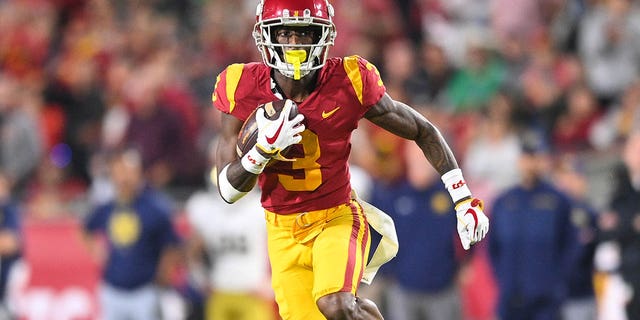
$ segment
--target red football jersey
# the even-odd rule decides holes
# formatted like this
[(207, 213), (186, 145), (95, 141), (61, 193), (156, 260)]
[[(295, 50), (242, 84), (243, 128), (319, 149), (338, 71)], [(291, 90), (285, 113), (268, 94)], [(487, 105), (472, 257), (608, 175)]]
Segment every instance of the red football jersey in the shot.
[[(351, 189), (348, 162), (351, 146), (351, 133), (358, 127), (358, 122), (370, 107), (379, 101), (386, 90), (375, 66), (359, 56), (350, 57), (329, 59), (319, 73), (316, 88), (303, 102), (298, 104), (299, 112), (304, 115), (306, 129), (302, 134), (302, 141), (293, 147), (292, 153), (287, 153), (297, 159), (293, 162), (280, 161), (266, 168), (259, 178), (259, 184), (262, 191), (262, 204), (265, 209), (276, 213), (285, 214), (324, 209), (349, 202)], [(272, 88), (271, 69), (262, 63), (232, 64), (218, 76), (212, 99), (215, 106), (221, 111), (232, 115), (244, 121), (258, 105), (278, 99)]]

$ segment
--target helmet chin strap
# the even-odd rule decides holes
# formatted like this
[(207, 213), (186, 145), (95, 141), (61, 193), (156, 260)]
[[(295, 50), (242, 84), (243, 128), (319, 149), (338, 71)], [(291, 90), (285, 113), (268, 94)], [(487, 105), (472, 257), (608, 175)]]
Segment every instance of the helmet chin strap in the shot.
[(307, 58), (307, 51), (299, 49), (297, 50), (286, 50), (284, 53), (285, 61), (293, 65), (294, 67), (294, 80), (301, 80), (301, 73), (300, 71), (301, 63), (305, 62)]

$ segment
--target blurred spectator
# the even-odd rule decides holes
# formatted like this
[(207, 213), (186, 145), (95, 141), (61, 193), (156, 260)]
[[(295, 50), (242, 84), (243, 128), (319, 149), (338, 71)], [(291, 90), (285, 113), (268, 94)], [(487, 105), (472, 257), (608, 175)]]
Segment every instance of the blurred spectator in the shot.
[(386, 317), (396, 320), (462, 319), (462, 308), (458, 282), (458, 273), (462, 251), (455, 229), (456, 221), (455, 213), (451, 204), (446, 198), (447, 194), (435, 170), (430, 169), (426, 170), (419, 159), (424, 157), (421, 150), (413, 144), (407, 144), (406, 149), (406, 165), (407, 169), (405, 177), (399, 180), (391, 181), (378, 179), (374, 181), (371, 199), (372, 204), (390, 215), (394, 220), (398, 233), (400, 249), (396, 257), (385, 266), (383, 276), (391, 277), (393, 285), (387, 292), (388, 305)]
[(555, 47), (564, 52), (576, 53), (577, 49), (577, 42), (580, 20), (585, 11), (589, 1), (579, 0), (561, 0), (557, 1), (551, 1), (545, 9), (549, 18), (549, 30)]
[[(266, 226), (264, 220), (264, 212), (260, 205), (260, 194), (257, 190), (251, 192), (239, 202), (237, 207), (230, 209), (217, 193), (215, 168), (211, 168), (207, 177), (207, 189), (195, 192), (187, 200), (185, 206), (188, 221), (193, 231), (189, 240), (188, 253), (189, 264), (195, 283), (200, 289), (205, 298), (203, 319), (212, 320), (267, 320), (276, 319), (276, 305), (270, 283), (270, 273), (266, 242)], [(209, 161), (213, 164), (216, 144), (215, 140), (209, 146)]]
[(492, 206), (492, 229), (489, 235), (489, 251), (499, 292), (497, 313), (501, 320), (522, 319), (543, 320), (560, 319), (561, 305), (566, 297), (567, 287), (566, 279), (572, 266), (575, 231), (571, 223), (572, 204), (568, 196), (545, 180), (549, 169), (548, 156), (539, 141), (531, 139), (523, 144), (522, 153), (518, 161), (521, 179), (520, 184), (508, 189), (497, 197)]
[(563, 109), (563, 93), (547, 72), (525, 72), (519, 80), (522, 90), (522, 100), (516, 113), (516, 120), (518, 124), (528, 131), (532, 131), (544, 138), (545, 142), (549, 142), (551, 133), (559, 116)]
[(106, 102), (106, 108), (104, 116), (102, 118), (100, 148), (107, 151), (118, 147), (123, 140), (130, 119), (130, 115), (127, 109), (127, 103), (125, 94), (127, 81), (132, 75), (134, 71), (131, 61), (124, 58), (117, 58), (112, 60), (105, 76), (105, 87), (104, 87)]
[(564, 92), (579, 84), (583, 84), (585, 82), (581, 63), (575, 55), (568, 54), (560, 52), (555, 48), (550, 35), (545, 29), (537, 33), (535, 37), (527, 44), (529, 59), (523, 72), (522, 77), (538, 76), (543, 79), (553, 86), (557, 88), (557, 93), (561, 95)]
[[(397, 39), (405, 38), (406, 36), (403, 29), (406, 17), (401, 17), (399, 7), (395, 0), (370, 0), (364, 1), (342, 0), (335, 0), (336, 5), (342, 8), (342, 19), (346, 18), (352, 28), (355, 27), (358, 34), (352, 42), (348, 38), (342, 39), (340, 35), (336, 39), (338, 50), (332, 51), (332, 55), (340, 54), (340, 52), (345, 52), (350, 55), (357, 54), (363, 56), (370, 53), (373, 55), (367, 57), (370, 62), (378, 66), (381, 71), (384, 67), (383, 58), (381, 54), (388, 45), (390, 43)], [(371, 51), (367, 52), (353, 51), (365, 47), (370, 47)], [(361, 10), (360, 18), (353, 19), (356, 13), (354, 10)], [(340, 21), (336, 21), (338, 28), (342, 28)], [(355, 41), (355, 47), (351, 46)]]
[(520, 142), (513, 119), (514, 105), (513, 99), (507, 93), (498, 93), (490, 101), (488, 107), (481, 118), (472, 136), (470, 144), (462, 160), (464, 169), (470, 184), (474, 185), (474, 190), (483, 190), (483, 199), (491, 199), (498, 193), (516, 184), (519, 178), (518, 168), (516, 164), (520, 153)]
[[(162, 188), (169, 187), (171, 183), (189, 178), (186, 173), (192, 173), (194, 162), (199, 159), (193, 151), (194, 145), (194, 140), (189, 140), (186, 125), (180, 114), (168, 106), (160, 99), (161, 81), (165, 75), (164, 62), (160, 61), (158, 65), (151, 65), (136, 71), (136, 74), (127, 80), (126, 98), (132, 112), (122, 144), (135, 147), (140, 150), (146, 176), (153, 186)], [(179, 173), (185, 173), (182, 178)]]
[(146, 320), (160, 319), (158, 293), (158, 286), (167, 286), (170, 282), (171, 271), (177, 265), (179, 240), (171, 221), (173, 210), (168, 199), (145, 183), (142, 171), (142, 161), (138, 152), (132, 149), (115, 152), (109, 160), (111, 177), (115, 188), (115, 198), (106, 204), (96, 207), (86, 220), (85, 225), (86, 239), (90, 251), (98, 261), (104, 264), (103, 277), (99, 293), (99, 300), (102, 312), (102, 319), (107, 320), (135, 319)]
[(21, 219), (19, 205), (11, 194), (9, 181), (5, 176), (0, 174), (0, 319), (13, 319), (11, 307), (8, 303), (7, 287), (9, 279), (9, 275), (15, 262), (19, 259), (22, 250), (20, 225)]
[(577, 168), (576, 159), (568, 157), (559, 161), (559, 165), (553, 170), (553, 183), (561, 190), (570, 196), (573, 205), (571, 211), (571, 222), (577, 231), (574, 241), (576, 245), (574, 256), (574, 262), (568, 274), (568, 286), (567, 299), (562, 308), (563, 320), (596, 320), (596, 305), (593, 279), (594, 275), (594, 258), (597, 236), (597, 213), (589, 202), (588, 195), (588, 187), (586, 178)]
[(589, 88), (585, 86), (578, 86), (571, 89), (568, 93), (566, 101), (566, 108), (559, 116), (551, 133), (552, 144), (555, 149), (560, 152), (574, 152), (587, 150), (591, 148), (590, 142), (591, 130), (602, 114), (598, 105), (598, 101)]
[(60, 7), (59, 43), (56, 43), (56, 53), (52, 56), (44, 88), (45, 105), (51, 110), (61, 109), (64, 114), (63, 141), (70, 149), (71, 157), (69, 176), (82, 179), (87, 185), (90, 181), (90, 161), (92, 154), (98, 150), (100, 145), (100, 126), (111, 89), (108, 84), (105, 88), (103, 74), (111, 54), (121, 45), (122, 37), (117, 32), (109, 3), (101, 0), (87, 2), (83, 1), (67, 1), (67, 6)]
[(96, 148), (99, 144), (100, 121), (104, 112), (104, 97), (98, 81), (98, 70), (95, 61), (84, 58), (80, 59), (71, 53), (62, 56), (56, 68), (56, 76), (54, 81), (50, 82), (45, 90), (45, 99), (48, 104), (60, 106), (65, 113), (65, 123), (64, 142), (69, 146), (71, 153), (71, 175), (80, 178), (87, 183), (90, 181), (89, 168), (89, 161), (91, 153), (96, 151)]
[(405, 89), (405, 83), (410, 79), (415, 67), (415, 51), (412, 43), (407, 39), (399, 39), (388, 43), (389, 44), (383, 48), (383, 62), (381, 71), (385, 80), (385, 85), (390, 94), (402, 100), (406, 100), (409, 93)]
[(27, 90), (12, 75), (0, 73), (0, 169), (8, 180), (10, 189), (16, 187), (21, 188), (33, 174), (41, 158), (43, 150), (42, 138), (37, 119), (36, 110), (30, 110), (28, 103), (28, 95), (32, 93)]
[(106, 108), (100, 124), (100, 140), (96, 150), (91, 157), (90, 166), (91, 181), (88, 192), (88, 200), (91, 205), (103, 204), (111, 199), (114, 194), (113, 186), (110, 182), (109, 166), (105, 158), (106, 154), (121, 147), (123, 143), (131, 117), (131, 114), (127, 108), (125, 93), (125, 86), (129, 78), (132, 77), (132, 71), (131, 61), (121, 57), (116, 57), (110, 62), (110, 66), (106, 73), (104, 78), (105, 84), (104, 91), (106, 104)]
[(553, 70), (554, 74), (554, 78), (561, 90), (565, 91), (578, 85), (588, 83), (585, 74), (585, 69), (583, 61), (575, 54), (569, 54), (557, 53), (561, 56), (557, 57)]
[(493, 34), (501, 41), (511, 37), (521, 39), (526, 42), (530, 42), (538, 31), (545, 27), (544, 6), (553, 1), (547, 0), (491, 0), (491, 21)]
[(531, 56), (528, 43), (522, 39), (513, 36), (504, 39), (498, 44), (497, 53), (504, 62), (505, 68), (505, 77), (504, 84), (502, 88), (513, 94), (517, 94), (523, 91), (521, 80), (523, 74), (530, 63)]
[(205, 313), (205, 320), (270, 320), (276, 317), (275, 301), (270, 284), (270, 275), (266, 244), (266, 230), (263, 215), (259, 202), (259, 192), (252, 192), (239, 202), (239, 207), (230, 210), (217, 195), (215, 189), (194, 193), (187, 202), (186, 209), (190, 222), (195, 231), (192, 240), (200, 254), (189, 254), (197, 260), (192, 262), (206, 272), (204, 289), (207, 295)]
[[(256, 61), (260, 59), (258, 52), (255, 48), (251, 34), (251, 28), (255, 22), (255, 2), (243, 1), (222, 0), (220, 1), (207, 1), (203, 6), (198, 37), (198, 41), (201, 47), (199, 51), (205, 57), (203, 64), (209, 68), (218, 68), (206, 75), (210, 79), (226, 65), (243, 61)], [(211, 84), (206, 89), (208, 100), (210, 104)]]
[(419, 14), (421, 1), (409, 0), (396, 0), (395, 4), (399, 12), (399, 16), (403, 27), (402, 32), (409, 38), (413, 44), (418, 44), (422, 41), (423, 37), (423, 31), (421, 26), (422, 22)]
[(491, 13), (490, 2), (493, 0), (455, 0), (451, 1), (435, 0), (429, 0), (425, 1), (417, 1), (420, 5), (422, 18), (422, 22), (425, 33), (426, 41), (434, 42), (441, 46), (453, 65), (457, 67), (461, 67), (466, 64), (468, 54), (469, 46), (473, 45), (467, 40), (471, 37), (479, 37), (483, 39), (493, 38), (490, 27)]
[(455, 72), (455, 68), (451, 64), (446, 56), (442, 47), (433, 42), (427, 42), (423, 44), (419, 53), (418, 66), (412, 66), (413, 70), (412, 75), (405, 81), (404, 86), (408, 96), (406, 101), (411, 105), (426, 107), (431, 106), (445, 106), (445, 101), (444, 92)]
[(42, 73), (47, 59), (52, 52), (52, 39), (56, 15), (53, 5), (47, 1), (1, 1), (0, 6), (0, 69), (19, 77), (24, 77)]
[(579, 35), (579, 51), (584, 63), (587, 78), (591, 87), (602, 103), (607, 105), (613, 101), (618, 94), (634, 81), (637, 76), (640, 65), (640, 9), (637, 2), (630, 0), (606, 0), (591, 2), (588, 10), (582, 18)]
[(446, 92), (447, 102), (456, 113), (471, 112), (476, 112), (486, 105), (486, 104), (500, 88), (505, 80), (506, 72), (505, 66), (498, 56), (493, 52), (492, 45), (488, 39), (473, 36), (469, 40), (466, 64), (456, 72), (448, 86)]
[(622, 144), (634, 129), (640, 128), (640, 80), (637, 80), (626, 89), (619, 102), (610, 107), (606, 112), (593, 126), (590, 137), (590, 142), (596, 149), (605, 151), (605, 152)]
[(603, 215), (600, 220), (602, 232), (601, 236), (603, 241), (612, 240), (616, 241), (620, 247), (621, 262), (619, 270), (624, 280), (631, 289), (631, 297), (626, 303), (626, 313), (629, 320), (640, 318), (640, 272), (640, 232), (640, 194), (640, 132), (636, 129), (626, 141), (622, 155), (623, 164), (617, 172), (617, 186), (610, 203), (611, 212)]

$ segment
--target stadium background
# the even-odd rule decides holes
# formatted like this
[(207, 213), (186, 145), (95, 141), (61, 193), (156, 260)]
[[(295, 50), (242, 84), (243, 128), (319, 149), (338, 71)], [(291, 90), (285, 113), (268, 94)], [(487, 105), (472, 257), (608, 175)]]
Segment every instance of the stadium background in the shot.
[[(176, 202), (175, 222), (185, 239), (191, 234), (181, 206), (194, 191), (205, 189), (211, 148), (219, 127), (210, 100), (215, 77), (227, 64), (260, 60), (251, 37), (255, 8), (255, 0), (133, 0), (0, 0), (0, 115), (2, 127), (0, 169), (11, 183), (11, 197), (20, 203), (25, 259), (10, 288), (18, 313), (29, 319), (90, 319), (97, 311), (94, 294), (100, 267), (91, 261), (80, 241), (80, 225), (90, 207), (111, 195), (102, 155), (125, 141), (140, 146), (150, 182), (168, 192)], [(331, 56), (359, 54), (378, 66), (390, 95), (423, 111), (441, 130), (451, 144), (463, 168), (483, 160), (488, 170), (465, 170), (472, 191), (489, 202), (496, 193), (513, 182), (508, 173), (516, 169), (494, 164), (483, 151), (502, 144), (504, 136), (515, 132), (533, 132), (553, 154), (553, 171), (570, 168), (588, 182), (585, 197), (597, 210), (604, 211), (612, 189), (611, 170), (618, 161), (621, 142), (633, 128), (640, 128), (640, 36), (639, 24), (604, 25), (600, 16), (617, 16), (619, 21), (640, 21), (637, 1), (613, 0), (334, 0), (338, 37)], [(364, 123), (354, 139), (353, 165), (363, 168), (370, 179), (393, 179), (403, 173), (400, 149), (403, 144)], [(465, 275), (481, 283), (464, 286), (465, 311), (469, 319), (491, 319), (495, 292), (486, 258), (480, 247)], [(141, 120), (145, 113), (158, 107), (180, 121), (148, 124)], [(180, 292), (188, 277), (187, 266), (176, 266), (175, 292)], [(611, 36), (613, 57), (603, 55), (598, 49), (602, 41), (596, 34)], [(156, 128), (171, 140), (156, 145), (157, 137), (145, 135), (143, 128)]]

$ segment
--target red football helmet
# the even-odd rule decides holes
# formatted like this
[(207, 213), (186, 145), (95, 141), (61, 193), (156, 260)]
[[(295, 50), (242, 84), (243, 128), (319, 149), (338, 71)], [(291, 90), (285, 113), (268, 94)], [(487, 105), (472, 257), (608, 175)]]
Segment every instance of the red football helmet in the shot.
[[(332, 19), (334, 15), (334, 10), (327, 0), (260, 0), (257, 6), (256, 15), (256, 22), (253, 33), (256, 44), (265, 64), (280, 71), (284, 75), (291, 78), (303, 77), (312, 71), (323, 67), (328, 56), (328, 48), (335, 43), (336, 31)], [(283, 26), (312, 28), (315, 32), (314, 43), (309, 45), (295, 44), (296, 49), (301, 47), (307, 51), (306, 59), (295, 66), (285, 60), (283, 52), (293, 46), (286, 44), (279, 44), (275, 37), (275, 31)]]

